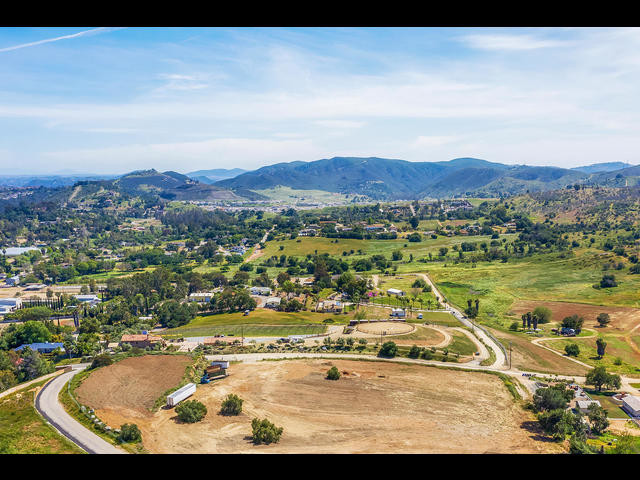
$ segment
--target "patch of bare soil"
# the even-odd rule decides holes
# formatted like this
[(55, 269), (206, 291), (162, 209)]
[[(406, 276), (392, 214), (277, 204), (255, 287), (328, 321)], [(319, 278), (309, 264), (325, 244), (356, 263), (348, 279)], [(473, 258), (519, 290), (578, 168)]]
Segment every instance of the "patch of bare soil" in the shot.
[[(146, 413), (144, 417), (131, 418), (122, 410), (109, 418), (117, 425), (133, 420), (141, 427), (145, 449), (155, 453), (493, 453), (533, 453), (558, 451), (562, 447), (543, 440), (527, 426), (533, 422), (533, 416), (516, 404), (500, 380), (489, 374), (374, 362), (321, 359), (251, 363), (232, 365), (229, 378), (206, 385), (199, 385), (194, 398), (206, 404), (209, 414), (197, 424), (179, 424), (173, 409)], [(285, 429), (278, 444), (254, 446), (251, 441), (251, 420), (256, 417), (266, 418)], [(243, 413), (235, 418), (218, 415), (222, 400), (230, 393), (235, 393), (244, 400)], [(325, 380), (326, 372), (334, 364), (344, 375), (337, 381)]]
[(640, 324), (640, 309), (630, 307), (590, 305), (586, 304), (566, 302), (554, 302), (519, 300), (512, 305), (510, 311), (518, 315), (534, 310), (537, 306), (543, 306), (549, 308), (552, 313), (552, 321), (556, 322), (560, 322), (566, 317), (575, 314), (582, 316), (585, 320), (584, 327), (591, 328), (600, 328), (596, 320), (597, 316), (601, 313), (608, 313), (610, 317), (611, 322), (605, 329), (623, 332), (629, 331)]
[(75, 391), (76, 397), (80, 403), (94, 408), (100, 418), (106, 421), (106, 415), (103, 419), (103, 410), (108, 417), (110, 411), (117, 412), (122, 412), (126, 410), (128, 415), (144, 416), (164, 392), (178, 385), (184, 376), (186, 367), (192, 362), (191, 357), (179, 355), (147, 355), (139, 357), (130, 357), (109, 366), (100, 368), (87, 377)]

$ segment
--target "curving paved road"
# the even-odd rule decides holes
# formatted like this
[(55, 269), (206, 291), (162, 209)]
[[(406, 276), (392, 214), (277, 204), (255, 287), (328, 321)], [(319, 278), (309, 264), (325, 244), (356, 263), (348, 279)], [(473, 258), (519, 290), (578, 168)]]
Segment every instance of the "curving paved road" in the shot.
[(35, 401), (35, 406), (39, 413), (61, 434), (69, 439), (88, 453), (99, 454), (124, 454), (125, 452), (117, 448), (86, 428), (67, 413), (59, 402), (58, 397), (60, 392), (71, 378), (84, 369), (88, 365), (81, 365), (80, 368), (74, 368), (74, 370), (62, 374), (56, 377), (45, 385), (38, 394)]
[(479, 338), (494, 351), (496, 358), (495, 362), (490, 366), (499, 369), (507, 369), (506, 358), (501, 349), (492, 338), (488, 336), (485, 332), (478, 328), (471, 322), (458, 310), (448, 303), (444, 302), (444, 296), (437, 288), (434, 282), (430, 279), (428, 275), (423, 273), (418, 273), (432, 288), (433, 292), (441, 303), (444, 305), (445, 309), (451, 313), (462, 323), (466, 326), (472, 329), (474, 334)]

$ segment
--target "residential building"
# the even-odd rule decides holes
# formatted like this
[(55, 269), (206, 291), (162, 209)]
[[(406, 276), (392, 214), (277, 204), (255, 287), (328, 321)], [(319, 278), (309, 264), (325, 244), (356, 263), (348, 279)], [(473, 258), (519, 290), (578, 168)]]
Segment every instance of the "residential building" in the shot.
[(257, 295), (266, 296), (271, 295), (271, 288), (267, 287), (254, 286), (250, 288), (250, 291), (252, 295)]
[(126, 334), (121, 336), (120, 345), (127, 343), (133, 347), (142, 348), (146, 348), (158, 343), (164, 344), (164, 340), (160, 337), (147, 334)]
[(576, 408), (582, 413), (588, 413), (588, 409), (591, 404), (595, 404), (599, 406), (601, 406), (600, 402), (596, 400), (578, 400), (576, 403)]
[(29, 348), (34, 351), (38, 351), (39, 353), (48, 354), (59, 348), (63, 353), (65, 350), (63, 346), (63, 343), (57, 342), (55, 343), (40, 343), (24, 344), (19, 347), (15, 348), (14, 351), (21, 351), (25, 348)]
[(188, 300), (191, 302), (205, 303), (209, 303), (215, 294), (211, 292), (195, 292), (190, 294)]

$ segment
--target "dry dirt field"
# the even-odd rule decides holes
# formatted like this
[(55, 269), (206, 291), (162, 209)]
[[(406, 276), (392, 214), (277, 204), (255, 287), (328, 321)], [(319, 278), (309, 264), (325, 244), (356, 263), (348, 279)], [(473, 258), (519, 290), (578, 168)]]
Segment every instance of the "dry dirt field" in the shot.
[(513, 304), (510, 311), (518, 315), (531, 311), (539, 306), (544, 306), (552, 310), (552, 322), (560, 322), (566, 317), (575, 314), (581, 315), (585, 318), (585, 322), (584, 326), (588, 328), (598, 327), (599, 325), (596, 320), (597, 316), (601, 313), (609, 313), (611, 322), (607, 327), (608, 330), (629, 331), (640, 324), (640, 309), (629, 307), (619, 307), (591, 305), (587, 304), (563, 302), (552, 302), (526, 301), (520, 300)]
[(530, 339), (493, 329), (489, 330), (508, 348), (509, 342), (512, 342), (512, 361), (513, 367), (523, 370), (530, 370), (548, 373), (554, 373), (562, 375), (585, 375), (588, 369), (583, 366), (532, 343)]
[[(340, 360), (327, 361), (318, 359), (235, 364), (230, 367), (230, 377), (208, 385), (199, 385), (194, 398), (206, 404), (208, 413), (204, 420), (195, 424), (180, 424), (173, 409), (162, 409), (154, 414), (148, 411), (134, 417), (127, 409), (119, 408), (115, 401), (122, 396), (116, 391), (100, 390), (109, 402), (95, 398), (96, 402), (110, 403), (111, 410), (97, 408), (98, 416), (114, 427), (134, 420), (141, 429), (145, 448), (152, 453), (487, 453), (519, 453), (556, 452), (562, 448), (556, 444), (540, 440), (536, 431), (532, 431), (533, 417), (516, 404), (500, 380), (493, 375), (387, 363)], [(251, 441), (250, 420), (255, 417), (267, 418), (285, 429), (279, 444), (254, 446)], [(230, 393), (238, 394), (244, 401), (242, 414), (237, 417), (225, 417), (217, 413), (224, 397)], [(337, 382), (324, 379), (331, 365), (336, 365), (343, 375)]]
[[(179, 355), (148, 355), (140, 357), (130, 357), (109, 366), (100, 368), (87, 377), (75, 391), (76, 397), (81, 404), (90, 406), (99, 412), (119, 411), (126, 415), (134, 417), (145, 416), (156, 400), (166, 391), (178, 385), (182, 379), (186, 368), (192, 361), (190, 357)], [(122, 424), (112, 425), (117, 428)], [(101, 414), (97, 415), (102, 418)]]
[(403, 322), (373, 322), (371, 323), (361, 323), (355, 328), (359, 331), (363, 333), (378, 335), (382, 334), (386, 332), (386, 335), (393, 335), (404, 334), (412, 332), (417, 328), (410, 324)]

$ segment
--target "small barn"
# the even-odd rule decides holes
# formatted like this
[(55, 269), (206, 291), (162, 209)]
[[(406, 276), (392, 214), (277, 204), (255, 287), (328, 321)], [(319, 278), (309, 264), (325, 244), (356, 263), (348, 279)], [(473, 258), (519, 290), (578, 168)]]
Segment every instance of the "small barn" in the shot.
[(640, 416), (640, 397), (630, 395), (626, 395), (622, 400), (622, 407), (629, 415), (633, 417)]

